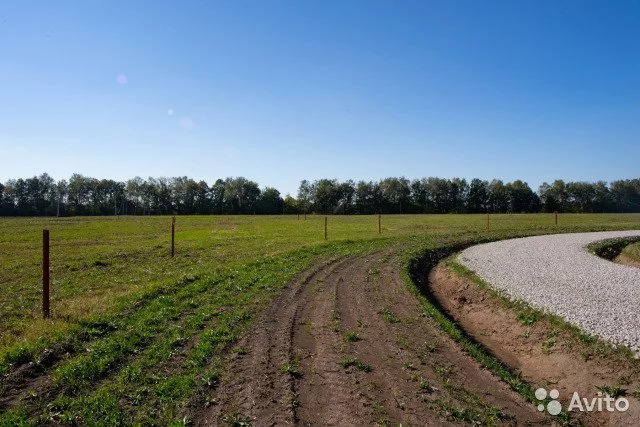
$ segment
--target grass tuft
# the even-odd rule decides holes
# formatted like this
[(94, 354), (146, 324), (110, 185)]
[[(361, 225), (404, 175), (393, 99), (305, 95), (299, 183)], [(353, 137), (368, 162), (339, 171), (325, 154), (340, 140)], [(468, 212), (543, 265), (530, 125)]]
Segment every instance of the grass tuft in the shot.
[(348, 331), (350, 332), (345, 333), (344, 338), (347, 342), (356, 342), (361, 340), (361, 338), (357, 332), (353, 331)]
[(373, 368), (369, 365), (364, 363), (358, 359), (356, 358), (347, 358), (340, 361), (340, 365), (344, 368), (354, 367), (361, 371), (367, 372), (371, 372)]

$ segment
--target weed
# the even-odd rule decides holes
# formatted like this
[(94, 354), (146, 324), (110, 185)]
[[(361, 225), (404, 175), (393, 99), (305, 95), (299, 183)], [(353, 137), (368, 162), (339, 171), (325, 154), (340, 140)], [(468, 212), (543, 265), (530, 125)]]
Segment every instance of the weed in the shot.
[(244, 416), (238, 413), (234, 413), (228, 414), (223, 415), (222, 420), (224, 423), (231, 427), (247, 427), (251, 425), (251, 421), (250, 418)]
[(379, 426), (389, 426), (389, 421), (388, 414), (383, 405), (378, 402), (374, 402), (373, 405), (375, 423)]
[(286, 398), (287, 401), (291, 408), (295, 408), (299, 407), (300, 403), (298, 394), (294, 392), (288, 392)]
[(371, 277), (374, 276), (378, 276), (380, 273), (380, 269), (377, 267), (373, 267), (368, 270), (367, 275)]
[(345, 333), (344, 337), (347, 342), (356, 342), (361, 340), (361, 338), (357, 332), (353, 331), (348, 331), (350, 332)]
[(216, 388), (219, 384), (220, 376), (219, 378), (219, 373), (216, 371), (207, 371), (202, 375), (201, 380), (202, 385), (208, 388)]
[(292, 360), (281, 367), (280, 371), (281, 373), (290, 375), (292, 377), (298, 378), (302, 376), (302, 374), (299, 368), (299, 363), (297, 358), (293, 358)]
[(234, 347), (233, 351), (236, 355), (240, 355), (240, 356), (249, 354), (248, 353), (248, 351), (245, 347), (239, 346), (238, 347)]
[(526, 326), (529, 326), (533, 324), (538, 320), (538, 316), (536, 312), (534, 311), (523, 311), (518, 314), (517, 319), (521, 323)]
[(451, 366), (437, 364), (434, 366), (434, 370), (437, 374), (446, 379), (447, 378), (452, 374), (453, 370)]
[(429, 382), (425, 380), (422, 380), (419, 385), (420, 390), (429, 393), (433, 392), (434, 389), (433, 388)]
[(408, 371), (412, 371), (416, 369), (411, 362), (407, 361), (404, 361), (402, 365), (404, 370)]
[(396, 344), (399, 348), (404, 349), (409, 349), (412, 347), (412, 343), (411, 343), (406, 335), (399, 332), (396, 336)]
[(605, 395), (607, 395), (613, 398), (617, 398), (626, 395), (627, 391), (627, 389), (622, 388), (618, 385), (614, 386), (602, 385), (604, 386), (596, 386), (596, 389), (600, 392)]
[(386, 307), (378, 313), (382, 315), (382, 316), (384, 320), (388, 323), (392, 324), (400, 322), (400, 320), (393, 312), (390, 308)]
[(368, 372), (372, 371), (372, 367), (369, 365), (364, 363), (358, 359), (356, 358), (348, 358), (340, 361), (340, 365), (344, 368), (348, 368), (352, 366), (356, 368), (361, 371)]

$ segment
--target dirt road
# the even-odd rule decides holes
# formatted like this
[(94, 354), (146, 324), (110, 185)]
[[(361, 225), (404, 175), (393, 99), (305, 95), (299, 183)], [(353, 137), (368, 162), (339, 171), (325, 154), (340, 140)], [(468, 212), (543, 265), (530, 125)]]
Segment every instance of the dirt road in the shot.
[(239, 344), (218, 387), (208, 399), (212, 404), (195, 416), (196, 424), (211, 425), (248, 421), (255, 425), (363, 425), (378, 424), (443, 425), (474, 422), (486, 423), (547, 423), (549, 420), (465, 353), (425, 316), (419, 303), (403, 283), (397, 249), (386, 249), (368, 255), (328, 263), (314, 269), (288, 285)]

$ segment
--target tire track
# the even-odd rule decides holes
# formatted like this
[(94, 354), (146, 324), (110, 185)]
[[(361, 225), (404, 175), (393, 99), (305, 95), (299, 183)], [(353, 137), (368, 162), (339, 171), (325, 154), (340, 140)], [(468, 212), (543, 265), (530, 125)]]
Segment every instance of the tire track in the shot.
[(419, 302), (408, 290), (402, 279), (397, 247), (323, 265), (289, 284), (240, 343), (247, 354), (232, 357), (220, 386), (212, 395), (215, 403), (198, 414), (196, 424), (217, 425), (234, 421), (249, 421), (256, 425), (347, 425), (396, 424), (445, 425), (459, 422), (491, 424), (520, 422), (543, 423), (546, 419), (533, 407), (465, 353), (425, 315)]

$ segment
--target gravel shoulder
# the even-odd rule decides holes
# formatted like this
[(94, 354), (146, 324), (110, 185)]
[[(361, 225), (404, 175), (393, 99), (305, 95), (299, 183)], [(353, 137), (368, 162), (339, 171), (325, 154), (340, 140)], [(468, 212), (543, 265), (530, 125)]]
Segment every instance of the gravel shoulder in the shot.
[(621, 237), (640, 236), (640, 229), (630, 231), (581, 233), (539, 236), (507, 240), (474, 246), (463, 251), (458, 258), (459, 262), (476, 273), (481, 278), (510, 297), (524, 301), (535, 307), (559, 316), (589, 333), (615, 343), (624, 344), (634, 350), (640, 350), (640, 291), (640, 269), (632, 266), (623, 265), (600, 258), (588, 252), (587, 245), (592, 242)]

